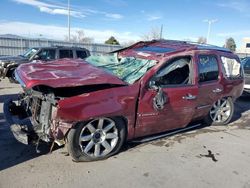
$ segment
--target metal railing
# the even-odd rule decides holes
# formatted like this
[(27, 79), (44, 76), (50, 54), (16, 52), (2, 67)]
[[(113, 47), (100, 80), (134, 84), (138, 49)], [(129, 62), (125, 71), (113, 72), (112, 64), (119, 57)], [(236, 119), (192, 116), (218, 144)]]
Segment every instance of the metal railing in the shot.
[(32, 47), (36, 47), (57, 46), (73, 46), (87, 48), (90, 52), (92, 54), (98, 54), (110, 52), (122, 48), (122, 46), (116, 45), (99, 44), (95, 43), (78, 43), (61, 41), (57, 40), (45, 39), (40, 39), (22, 38), (2, 37), (0, 37), (0, 56), (5, 55), (11, 55), (13, 56), (22, 54), (28, 49)]

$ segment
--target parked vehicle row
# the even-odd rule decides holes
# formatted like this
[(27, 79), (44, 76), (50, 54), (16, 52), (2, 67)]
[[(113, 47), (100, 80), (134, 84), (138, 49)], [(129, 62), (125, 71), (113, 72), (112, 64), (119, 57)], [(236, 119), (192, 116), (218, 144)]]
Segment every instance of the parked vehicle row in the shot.
[[(66, 144), (70, 154), (75, 161), (92, 161), (104, 159), (117, 153), (125, 142), (143, 137), (150, 136), (168, 131), (186, 127), (192, 122), (201, 120), (208, 124), (223, 125), (229, 123), (234, 113), (234, 101), (242, 94), (244, 85), (243, 70), (238, 56), (226, 49), (214, 46), (196, 44), (180, 41), (160, 40), (145, 42), (139, 42), (129, 47), (102, 56), (90, 56), (84, 60), (65, 59), (52, 61), (47, 63), (33, 63), (20, 65), (15, 72), (15, 77), (22, 86), (23, 92), (19, 97), (18, 102), (11, 100), (4, 104), (5, 115), (11, 125), (11, 129), (18, 140), (27, 144), (33, 142), (39, 143), (40, 139), (46, 142), (54, 142), (60, 145)], [(15, 121), (18, 116), (19, 120)]]
[(244, 86), (244, 95), (250, 95), (250, 57), (247, 57), (243, 59), (242, 62), (244, 70), (245, 83)]
[(50, 61), (63, 58), (71, 58), (75, 59), (79, 58), (84, 59), (89, 56), (90, 56), (90, 54), (89, 50), (85, 49), (86, 48), (73, 47), (53, 46), (55, 47), (46, 47), (32, 48), (27, 50), (24, 54), (17, 56), (1, 56), (0, 59), (0, 79), (3, 78), (8, 77), (11, 82), (15, 82), (14, 72), (15, 70), (20, 64), (32, 62), (34, 63), (38, 61)]

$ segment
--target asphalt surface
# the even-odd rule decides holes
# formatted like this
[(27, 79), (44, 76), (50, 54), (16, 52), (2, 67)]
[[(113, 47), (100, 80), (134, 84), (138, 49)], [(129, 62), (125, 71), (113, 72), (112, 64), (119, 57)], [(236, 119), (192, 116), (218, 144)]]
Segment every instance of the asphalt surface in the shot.
[(236, 101), (233, 121), (230, 126), (202, 127), (183, 133), (174, 135), (163, 139), (141, 144), (126, 144), (121, 152), (117, 155), (103, 161), (84, 163), (76, 163), (72, 161), (71, 157), (67, 155), (65, 148), (57, 148), (50, 155), (48, 151), (49, 146), (43, 144), (40, 149), (42, 153), (36, 154), (34, 146), (28, 146), (18, 143), (13, 137), (5, 121), (2, 109), (4, 100), (15, 95), (22, 90), (17, 84), (9, 84), (7, 80), (0, 81), (0, 188), (16, 187), (20, 188), (39, 187), (72, 187), (138, 187), (184, 187), (189, 188), (200, 187), (204, 188), (209, 187), (250, 188), (250, 97), (241, 98)]

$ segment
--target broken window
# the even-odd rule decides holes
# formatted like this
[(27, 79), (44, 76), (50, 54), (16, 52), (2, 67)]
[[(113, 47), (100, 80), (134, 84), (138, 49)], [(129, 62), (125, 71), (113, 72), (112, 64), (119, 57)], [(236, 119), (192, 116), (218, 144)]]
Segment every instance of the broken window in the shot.
[(218, 80), (219, 72), (218, 62), (216, 57), (213, 55), (200, 55), (199, 58), (198, 66), (199, 78), (199, 82), (205, 82)]
[(86, 61), (93, 65), (103, 69), (108, 72), (118, 77), (122, 80), (126, 82), (131, 84), (138, 80), (139, 79), (152, 67), (156, 64), (156, 61), (154, 60), (143, 59), (134, 57), (120, 57), (118, 61), (117, 54), (110, 55), (107, 55), (91, 56), (86, 59)]
[(180, 85), (191, 84), (192, 80), (191, 78), (190, 80), (190, 70), (191, 58), (189, 57), (183, 57), (175, 59), (169, 63), (167, 63), (167, 66), (160, 69), (156, 76), (158, 79), (157, 83), (161, 85)]
[(225, 75), (227, 78), (231, 78), (240, 77), (241, 75), (241, 64), (235, 59), (222, 56), (222, 58), (221, 56), (224, 71)]

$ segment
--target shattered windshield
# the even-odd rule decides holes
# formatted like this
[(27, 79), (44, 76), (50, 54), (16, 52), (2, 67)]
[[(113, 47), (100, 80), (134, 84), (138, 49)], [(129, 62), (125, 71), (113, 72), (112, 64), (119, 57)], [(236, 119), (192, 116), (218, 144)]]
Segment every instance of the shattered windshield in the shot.
[(28, 59), (34, 55), (38, 50), (37, 48), (31, 48), (27, 50), (22, 56), (28, 58)]
[(128, 83), (132, 84), (139, 79), (152, 67), (156, 64), (156, 60), (151, 60), (132, 57), (121, 57), (118, 61), (116, 54), (110, 54), (112, 55), (107, 55), (91, 56), (86, 59), (87, 62), (95, 66), (103, 69), (118, 77), (122, 80)]

